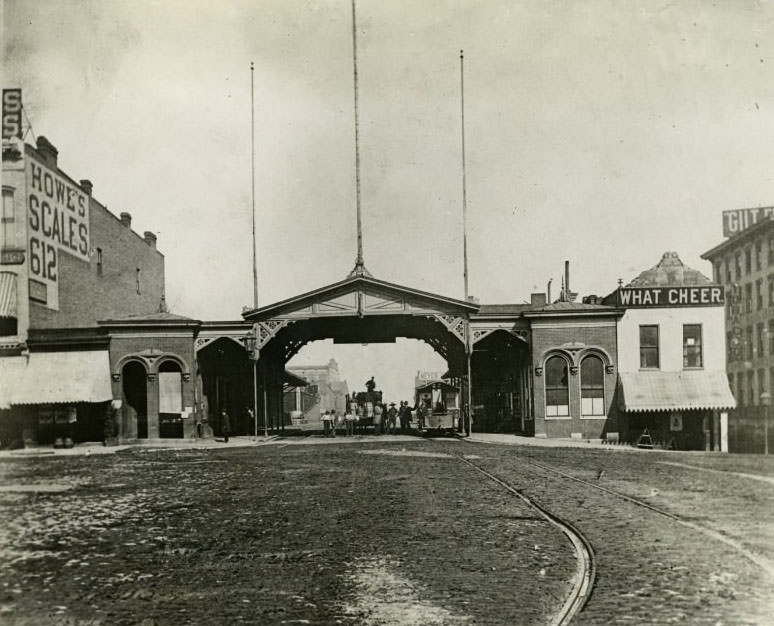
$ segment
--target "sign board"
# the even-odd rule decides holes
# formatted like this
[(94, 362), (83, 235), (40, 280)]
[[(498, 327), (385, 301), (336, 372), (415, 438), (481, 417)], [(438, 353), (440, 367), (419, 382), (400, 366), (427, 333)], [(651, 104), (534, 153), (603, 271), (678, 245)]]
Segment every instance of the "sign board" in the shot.
[(623, 287), (618, 290), (617, 297), (617, 306), (630, 308), (712, 306), (723, 306), (725, 302), (725, 292), (723, 286), (713, 285), (682, 287)]
[(752, 208), (723, 211), (722, 215), (723, 225), (723, 235), (726, 237), (731, 237), (760, 221), (771, 218), (774, 214), (774, 207), (760, 207), (756, 208)]
[(21, 89), (3, 89), (2, 94), (2, 140), (17, 138), (21, 139), (23, 135), (22, 126), (22, 94)]
[(59, 251), (63, 251), (84, 261), (89, 262), (90, 240), (89, 199), (79, 186), (33, 159), (28, 159), (27, 171), (28, 243), (31, 296), (34, 284), (35, 300), (44, 304), (51, 309), (58, 310)]

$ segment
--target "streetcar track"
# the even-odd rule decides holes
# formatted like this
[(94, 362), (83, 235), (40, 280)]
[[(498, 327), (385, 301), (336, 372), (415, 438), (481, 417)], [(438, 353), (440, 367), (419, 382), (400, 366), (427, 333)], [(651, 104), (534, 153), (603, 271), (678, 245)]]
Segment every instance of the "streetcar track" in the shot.
[(577, 477), (557, 469), (542, 464), (528, 458), (529, 463), (544, 470), (593, 488), (665, 517), (679, 524), (703, 534), (732, 548), (765, 571), (770, 576), (774, 579), (774, 564), (767, 559), (756, 554), (745, 547), (739, 542), (719, 532), (683, 518), (639, 499)]
[(451, 454), (456, 458), (473, 468), (520, 499), (539, 513), (541, 517), (559, 529), (569, 540), (572, 545), (576, 555), (576, 571), (571, 591), (565, 600), (560, 610), (553, 618), (551, 622), (552, 626), (567, 626), (583, 608), (590, 598), (596, 577), (596, 566), (593, 548), (589, 540), (574, 526), (569, 522), (562, 519), (517, 489), (462, 455)]

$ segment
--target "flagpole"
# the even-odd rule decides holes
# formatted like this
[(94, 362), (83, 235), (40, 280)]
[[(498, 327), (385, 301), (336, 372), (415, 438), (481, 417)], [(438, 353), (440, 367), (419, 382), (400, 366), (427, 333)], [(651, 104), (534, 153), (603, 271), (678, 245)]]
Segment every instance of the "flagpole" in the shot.
[[(251, 192), (252, 226), (253, 266), (253, 308), (258, 309), (257, 249), (256, 240), (255, 182), (255, 135), (254, 112), (254, 64), (251, 60), (250, 66), (251, 108)], [(258, 436), (258, 388), (257, 377), (258, 359), (256, 353), (256, 348), (254, 345), (251, 353), (253, 368), (253, 405), (254, 437), (257, 442)], [(253, 341), (257, 341), (257, 335), (253, 331)], [(265, 421), (268, 416), (264, 415)]]
[[(465, 129), (464, 75), (464, 52), (460, 49), (460, 68), (461, 136), (462, 180), (463, 240), (463, 264), (464, 296), (466, 303), (469, 298), (468, 270), (467, 235), (467, 201), (466, 176)], [(473, 347), (471, 338), (470, 320), (468, 316), (466, 330), (465, 345), (467, 373), (467, 435), (472, 434), (473, 413), (472, 398), (472, 351)]]

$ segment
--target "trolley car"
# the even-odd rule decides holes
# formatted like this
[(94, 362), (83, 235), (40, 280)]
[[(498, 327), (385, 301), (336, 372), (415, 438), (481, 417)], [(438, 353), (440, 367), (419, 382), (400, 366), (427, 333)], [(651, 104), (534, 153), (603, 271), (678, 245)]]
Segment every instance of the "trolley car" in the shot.
[(420, 430), (429, 434), (456, 433), (458, 429), (460, 416), (460, 390), (444, 380), (429, 380), (420, 382), (415, 388), (415, 403)]

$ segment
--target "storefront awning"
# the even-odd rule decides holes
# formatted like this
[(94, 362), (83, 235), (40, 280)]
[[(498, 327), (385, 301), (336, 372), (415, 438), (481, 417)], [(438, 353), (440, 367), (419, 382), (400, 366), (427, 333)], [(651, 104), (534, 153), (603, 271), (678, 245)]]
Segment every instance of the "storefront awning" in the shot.
[(0, 359), (0, 405), (43, 404), (89, 402), (104, 402), (112, 399), (108, 351), (82, 351), (80, 352), (64, 352), (32, 353), (27, 357), (13, 357)]
[(17, 302), (16, 279), (16, 275), (9, 272), (0, 272), (0, 317), (8, 317), (17, 318)]
[(719, 371), (688, 370), (680, 372), (620, 372), (620, 405), (623, 410), (629, 412), (698, 410), (715, 409), (721, 410), (735, 408), (736, 402), (731, 392), (725, 372)]

